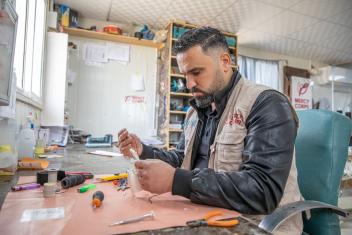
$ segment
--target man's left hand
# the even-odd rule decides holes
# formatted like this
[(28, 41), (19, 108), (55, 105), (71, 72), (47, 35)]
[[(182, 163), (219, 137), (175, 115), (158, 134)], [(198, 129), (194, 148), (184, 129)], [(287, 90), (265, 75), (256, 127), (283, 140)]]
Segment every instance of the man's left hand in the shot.
[(152, 193), (160, 194), (172, 191), (173, 180), (176, 169), (164, 162), (160, 160), (154, 159), (149, 159), (145, 160), (137, 161), (135, 164), (139, 181), (143, 189)]

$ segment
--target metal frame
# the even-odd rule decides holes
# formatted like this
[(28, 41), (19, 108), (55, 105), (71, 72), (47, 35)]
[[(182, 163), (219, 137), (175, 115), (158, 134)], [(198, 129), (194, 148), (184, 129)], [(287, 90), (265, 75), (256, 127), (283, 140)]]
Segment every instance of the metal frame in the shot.
[(341, 216), (346, 217), (350, 216), (350, 213), (346, 210), (337, 207), (332, 205), (317, 201), (307, 200), (309, 201), (300, 201), (288, 204), (285, 205), (276, 209), (272, 214), (268, 215), (263, 219), (259, 225), (259, 227), (271, 233), (285, 221), (289, 218), (293, 216), (301, 213), (304, 211), (309, 211), (312, 209), (325, 209), (335, 213)]
[(7, 94), (0, 94), (0, 106), (5, 106), (9, 105), (11, 97), (11, 91), (13, 75), (14, 53), (15, 55), (15, 46), (17, 31), (18, 17), (11, 3), (7, 0), (0, 0), (0, 10), (1, 10), (5, 11), (8, 15), (10, 20), (11, 20), (14, 25), (13, 38), (12, 46), (11, 50), (12, 50), (10, 61), (10, 73), (5, 75), (5, 79), (9, 80), (7, 86), (8, 84), (7, 90)]

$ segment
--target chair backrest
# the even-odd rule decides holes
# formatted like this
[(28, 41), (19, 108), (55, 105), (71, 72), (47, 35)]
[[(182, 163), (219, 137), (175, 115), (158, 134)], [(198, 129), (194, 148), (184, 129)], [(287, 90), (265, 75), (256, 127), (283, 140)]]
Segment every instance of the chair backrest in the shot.
[[(337, 206), (340, 182), (348, 154), (348, 146), (351, 133), (352, 123), (351, 119), (338, 113), (324, 110), (305, 110), (303, 111), (297, 111), (300, 123), (295, 144), (296, 152), (296, 161), (298, 173), (298, 181), (302, 196), (307, 200), (315, 200), (331, 204)], [(339, 217), (331, 212), (315, 210), (311, 212), (311, 218), (308, 220), (304, 217), (304, 231), (309, 234), (330, 235), (335, 235), (340, 234)]]

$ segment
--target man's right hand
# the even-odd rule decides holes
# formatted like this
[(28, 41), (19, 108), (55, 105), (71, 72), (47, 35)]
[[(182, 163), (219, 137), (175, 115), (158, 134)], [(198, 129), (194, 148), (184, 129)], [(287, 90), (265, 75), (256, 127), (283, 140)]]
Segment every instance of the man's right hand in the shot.
[(132, 148), (137, 152), (138, 156), (140, 156), (143, 150), (143, 146), (141, 141), (140, 140), (137, 135), (130, 133), (125, 129), (123, 129), (119, 131), (118, 136), (118, 146), (116, 147), (119, 147), (120, 151), (124, 156), (133, 157), (131, 152), (130, 151), (131, 147)]

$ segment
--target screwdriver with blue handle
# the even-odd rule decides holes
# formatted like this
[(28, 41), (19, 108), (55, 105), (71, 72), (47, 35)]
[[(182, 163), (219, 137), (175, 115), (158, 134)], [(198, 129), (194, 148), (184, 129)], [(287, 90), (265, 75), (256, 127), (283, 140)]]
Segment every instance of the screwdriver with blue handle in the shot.
[(104, 193), (101, 191), (97, 191), (93, 194), (92, 201), (92, 205), (94, 209), (100, 207), (102, 203), (102, 202), (104, 199)]

